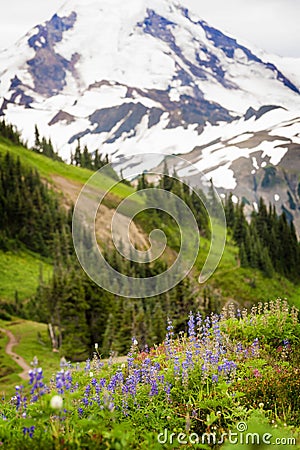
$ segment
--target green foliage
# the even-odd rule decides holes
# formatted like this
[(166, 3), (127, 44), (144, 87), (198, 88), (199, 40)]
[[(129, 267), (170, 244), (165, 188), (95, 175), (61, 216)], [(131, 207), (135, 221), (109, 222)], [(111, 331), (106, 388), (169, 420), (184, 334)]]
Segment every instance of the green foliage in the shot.
[[(7, 251), (0, 251), (0, 276), (1, 280), (0, 291), (0, 305), (5, 303), (16, 304), (16, 295), (20, 303), (34, 295), (39, 284), (40, 275), (47, 281), (51, 276), (52, 272), (52, 268), (49, 261), (42, 259), (39, 255), (25, 251), (19, 251), (15, 252)], [(13, 314), (17, 314), (15, 310)]]
[(298, 412), (300, 408), (299, 392), (300, 384), (300, 371), (298, 368), (285, 366), (280, 362), (273, 366), (267, 365), (260, 370), (256, 367), (252, 367), (248, 374), (244, 372), (241, 380), (234, 385), (234, 390), (242, 391), (244, 395), (241, 399), (241, 403), (248, 408), (259, 408), (259, 406), (266, 411), (273, 411), (276, 416), (296, 426), (300, 426), (300, 418)]
[[(82, 151), (79, 139), (74, 155), (71, 155), (71, 165), (76, 165), (74, 166), (96, 171), (109, 164), (109, 160), (108, 155), (102, 156), (104, 155), (100, 154), (98, 149), (91, 153), (86, 145)], [(119, 182), (119, 177), (116, 173), (111, 166), (106, 168), (106, 173), (108, 173), (111, 178)], [(124, 183), (130, 186), (130, 183)]]
[[(8, 151), (16, 160), (19, 156), (22, 166), (27, 169), (35, 171), (36, 169), (39, 173), (40, 177), (45, 178), (53, 186), (53, 178), (62, 177), (73, 182), (83, 185), (94, 173), (90, 170), (68, 164), (48, 158), (41, 154), (25, 148), (19, 145), (13, 145), (11, 141), (1, 139), (1, 134), (0, 136), (0, 154), (5, 155)], [(112, 180), (116, 180), (116, 175), (114, 171), (107, 171), (107, 173), (98, 178), (94, 187), (105, 193), (112, 184)], [(123, 183), (118, 183), (112, 190), (113, 195), (119, 198), (123, 198), (133, 193), (134, 192), (134, 188)]]
[[(239, 436), (233, 435), (230, 443), (230, 440), (223, 446), (224, 450), (230, 450), (233, 448), (239, 450), (268, 450), (272, 446), (291, 450), (295, 449), (295, 445), (297, 444), (297, 435), (295, 435), (281, 423), (273, 425), (269, 423), (267, 416), (262, 409), (257, 409), (252, 411), (247, 421), (247, 430)], [(240, 426), (237, 422), (236, 427)]]
[(62, 162), (62, 160), (59, 156), (57, 152), (55, 152), (50, 138), (47, 140), (44, 136), (41, 140), (40, 137), (39, 131), (36, 125), (35, 126), (35, 143), (33, 149), (34, 152), (40, 153), (45, 156), (51, 159)]
[(54, 238), (55, 234), (63, 234), (65, 227), (70, 226), (70, 218), (63, 209), (59, 207), (58, 200), (49, 189), (46, 184), (42, 182), (37, 171), (29, 170), (22, 166), (19, 158), (15, 160), (8, 151), (5, 156), (0, 156), (0, 249), (5, 250), (16, 250), (20, 245), (32, 251), (40, 254), (44, 256), (48, 256), (52, 254)]
[(231, 306), (228, 314), (229, 318), (225, 325), (226, 332), (233, 338), (237, 340), (243, 338), (244, 341), (252, 342), (256, 338), (265, 345), (271, 348), (277, 348), (285, 339), (291, 344), (297, 345), (300, 339), (300, 327), (298, 315), (298, 310), (293, 306), (291, 309), (286, 301), (278, 300), (274, 302), (259, 303), (251, 308), (250, 314), (244, 309), (241, 313), (241, 319), (235, 317), (233, 304)]
[[(209, 201), (202, 192), (194, 190), (178, 179), (176, 172), (170, 177), (167, 165), (165, 161), (163, 174), (156, 188), (168, 191), (182, 199), (192, 212), (198, 226), (200, 234), (209, 238), (210, 232), (208, 215), (201, 198), (208, 203)], [(159, 209), (149, 209), (140, 213), (135, 217), (135, 221), (148, 233), (157, 228), (161, 229), (165, 234), (167, 238), (168, 246), (178, 252), (181, 244), (180, 237), (180, 231), (174, 218), (168, 213)], [(154, 186), (147, 181), (147, 174), (143, 173), (138, 181), (137, 190), (148, 189)], [(160, 201), (160, 192), (157, 190), (153, 190), (153, 199), (156, 204), (163, 204), (163, 196)], [(168, 206), (169, 213), (173, 209), (176, 214), (176, 205), (172, 203), (172, 198), (170, 198), (170, 203)], [(148, 198), (151, 198), (151, 191), (148, 190)]]
[[(45, 367), (45, 375), (51, 377), (52, 373), (58, 367), (61, 355), (52, 351), (47, 325), (35, 322), (18, 319), (12, 316), (11, 321), (0, 321), (0, 327), (11, 331), (18, 341), (17, 345), (13, 347), (13, 351), (22, 356), (29, 365), (36, 355), (40, 364)], [(1, 392), (6, 394), (7, 398), (15, 394), (14, 386), (24, 382), (18, 375), (22, 370), (12, 358), (5, 353), (5, 346), (7, 342), (7, 338), (5, 334), (0, 333), (0, 350), (1, 355), (0, 360), (0, 388)]]
[(7, 124), (4, 119), (0, 122), (0, 136), (8, 140), (14, 144), (19, 145), (24, 145), (24, 144), (21, 140), (20, 134), (13, 125)]
[[(175, 335), (172, 321), (168, 320), (167, 335), (162, 345), (147, 349), (140, 348), (140, 342), (133, 341), (126, 362), (102, 361), (96, 346), (93, 358), (80, 367), (66, 363), (62, 370), (57, 371), (52, 380), (35, 366), (32, 384), (16, 389), (16, 398), (1, 401), (0, 440), (5, 449), (67, 448), (74, 449), (137, 449), (182, 448), (184, 440), (186, 448), (227, 449), (235, 447), (248, 450), (255, 448), (266, 449), (265, 439), (272, 445), (281, 444), (288, 448), (295, 448), (299, 426), (299, 369), (290, 358), (282, 358), (282, 352), (277, 352), (270, 358), (262, 342), (256, 340), (250, 344), (247, 329), (238, 342), (227, 330), (234, 318), (228, 319), (224, 311), (221, 318), (214, 315), (203, 318), (198, 314), (189, 316), (188, 332)], [(253, 313), (236, 320), (247, 323), (254, 317)], [(287, 351), (299, 353), (299, 345), (291, 344)], [(226, 314), (233, 317), (233, 311), (230, 307)], [(55, 402), (57, 409), (53, 403), (55, 394), (60, 396)], [(283, 302), (280, 307), (281, 312), (286, 306)], [(270, 304), (261, 309), (270, 310)], [(256, 312), (255, 317), (262, 315)]]
[(244, 202), (234, 205), (232, 201), (232, 196), (229, 196), (225, 203), (225, 210), (228, 226), (230, 227), (233, 237), (239, 248), (239, 256), (242, 267), (249, 267), (261, 270), (267, 277), (272, 278), (276, 272), (294, 281), (299, 282), (299, 272), (298, 268), (300, 260), (300, 247), (297, 237), (295, 227), (292, 221), (289, 222), (284, 211), (279, 217), (276, 213), (275, 208), (271, 204), (268, 210), (262, 198), (260, 199), (257, 211), (252, 212), (250, 223), (247, 222), (244, 212)]

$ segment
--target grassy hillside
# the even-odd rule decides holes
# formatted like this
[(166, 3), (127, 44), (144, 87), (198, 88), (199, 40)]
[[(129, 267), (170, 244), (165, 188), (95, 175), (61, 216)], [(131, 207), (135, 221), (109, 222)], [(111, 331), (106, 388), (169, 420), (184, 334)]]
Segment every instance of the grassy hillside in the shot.
[[(72, 365), (65, 371), (58, 371), (50, 378), (48, 371), (49, 363), (41, 359), (41, 367), (32, 372), (30, 385), (25, 382), (23, 386), (16, 389), (14, 402), (9, 395), (1, 401), (0, 437), (3, 448), (12, 450), (89, 449), (150, 450), (184, 448), (219, 449), (232, 450), (238, 442), (237, 449), (262, 449), (283, 447), (290, 450), (299, 447), (300, 415), (299, 382), (299, 343), (300, 331), (297, 311), (281, 301), (275, 301), (253, 309), (242, 317), (235, 317), (229, 307), (222, 317), (215, 315), (206, 316), (200, 327), (199, 317), (189, 313), (186, 333), (178, 335), (172, 332), (173, 326), (169, 319), (167, 336), (160, 346), (150, 349), (149, 354), (142, 350), (138, 341), (133, 340), (130, 357), (113, 365), (110, 361), (104, 362), (96, 350), (93, 360), (89, 360), (78, 367)], [(24, 332), (25, 324), (20, 324), (20, 331)]]
[[(196, 295), (210, 304), (211, 310), (217, 310), (225, 304), (234, 302), (247, 307), (256, 302), (270, 300), (278, 297), (287, 298), (290, 304), (300, 305), (300, 288), (281, 276), (276, 275), (271, 279), (266, 277), (258, 270), (240, 267), (238, 249), (229, 235), (222, 259), (215, 273), (204, 285), (195, 285)], [(50, 262), (33, 253), (23, 250), (13, 252), (0, 252), (0, 302), (14, 302), (16, 293), (21, 301), (26, 300), (34, 295), (42, 272), (45, 282), (52, 276), (52, 267)], [(70, 199), (70, 192), (76, 198), (81, 188), (94, 172), (57, 162), (19, 146), (12, 145), (4, 140), (0, 140), (0, 153), (4, 154), (8, 151), (15, 156), (19, 156), (22, 164), (38, 170), (42, 177), (50, 182), (56, 190), (61, 192), (62, 197)], [(47, 329), (47, 325), (18, 319), (10, 322), (0, 321), (0, 328), (9, 327), (20, 343), (14, 347), (14, 351), (21, 355), (29, 363), (35, 355), (51, 374), (59, 365), (59, 355), (52, 352)], [(1, 356), (0, 363), (0, 389), (10, 393), (10, 386), (20, 382), (19, 376), (20, 370), (13, 360), (5, 354), (4, 350), (7, 340), (6, 335), (0, 335)], [(133, 193), (134, 189), (123, 184), (118, 184), (106, 206), (114, 207), (123, 198)], [(201, 249), (192, 275), (197, 280), (211, 243), (206, 238), (201, 238)], [(110, 177), (102, 177), (97, 182), (97, 188), (104, 192), (115, 182)], [(173, 232), (172, 226), (168, 234)]]
[[(58, 161), (55, 161), (51, 159), (20, 146), (13, 145), (8, 141), (0, 137), (0, 152), (5, 154), (8, 150), (15, 157), (19, 156), (22, 164), (32, 168), (37, 169), (41, 176), (45, 178), (51, 183), (55, 184), (54, 177), (61, 177), (75, 182), (82, 186), (85, 184), (94, 172), (90, 171), (90, 170), (68, 165)], [(132, 187), (119, 183), (113, 191), (113, 194), (121, 198), (123, 198), (133, 193), (134, 189)], [(102, 175), (100, 184), (96, 184), (95, 186), (105, 192), (115, 181), (108, 177)]]
[[(200, 293), (205, 289), (212, 293), (223, 302), (234, 299), (236, 301), (244, 303), (252, 303), (256, 301), (267, 300), (276, 297), (287, 298), (290, 303), (300, 305), (299, 293), (300, 289), (284, 278), (277, 276), (271, 279), (264, 277), (259, 270), (240, 268), (238, 264), (238, 250), (230, 238), (228, 238), (224, 253), (218, 269), (205, 286), (199, 286)], [(21, 300), (28, 298), (35, 292), (37, 286), (41, 267), (46, 280), (51, 274), (51, 265), (34, 254), (26, 252), (14, 253), (8, 253), (0, 252), (0, 299), (13, 301), (16, 290)], [(67, 165), (50, 159), (19, 146), (14, 145), (0, 137), (0, 153), (10, 152), (14, 157), (19, 156), (22, 164), (35, 169), (65, 196), (70, 194), (69, 184), (64, 184), (61, 180), (71, 181), (77, 185), (75, 194), (79, 193), (81, 188), (94, 172), (89, 170)], [(114, 196), (119, 198), (116, 202), (135, 192), (132, 187), (119, 183), (113, 191)], [(207, 240), (202, 239), (203, 250), (200, 254), (196, 265), (195, 276), (202, 266), (210, 244)], [(97, 180), (98, 185), (95, 187), (104, 191), (115, 182), (110, 178), (104, 176)], [(107, 206), (115, 206), (111, 204)]]
[(49, 262), (39, 258), (38, 255), (24, 251), (18, 252), (6, 252), (0, 251), (0, 300), (9, 301), (15, 301), (16, 291), (19, 299), (20, 300), (26, 300), (34, 293), (38, 285), (39, 279), (42, 274), (44, 280), (48, 280), (52, 273), (52, 267)]
[[(43, 324), (14, 318), (11, 322), (0, 320), (0, 328), (7, 329), (11, 331), (18, 340), (18, 345), (14, 346), (13, 351), (24, 358), (29, 366), (35, 356), (38, 358), (39, 364), (44, 366), (49, 377), (54, 372), (59, 369), (60, 355), (52, 352), (51, 344), (46, 324)], [(5, 347), (8, 341), (7, 335), (0, 333), (0, 392), (5, 392), (7, 395), (14, 392), (13, 386), (23, 382), (19, 376), (22, 370), (5, 352)]]
[[(276, 274), (271, 278), (266, 277), (260, 270), (240, 267), (238, 259), (238, 249), (234, 244), (230, 236), (227, 236), (226, 247), (219, 265), (212, 277), (203, 285), (199, 285), (200, 292), (206, 291), (208, 296), (211, 296), (216, 304), (221, 303), (222, 305), (228, 302), (233, 302), (248, 307), (257, 302), (262, 301), (269, 301), (275, 298), (286, 298), (291, 305), (296, 305), (299, 309), (300, 305), (300, 286), (294, 284), (282, 276)], [(205, 251), (200, 253), (196, 265), (198, 272), (194, 275), (198, 275), (204, 262)], [(209, 247), (209, 242), (202, 238), (202, 244), (205, 250)]]
[[(1, 397), (5, 395), (13, 394), (14, 388), (15, 385), (19, 384), (21, 380), (18, 374), (21, 372), (21, 368), (12, 360), (12, 358), (5, 353), (5, 349), (8, 339), (6, 335), (0, 332), (0, 393)], [(3, 324), (3, 321), (1, 321), (1, 328)]]
[[(0, 301), (14, 301), (16, 290), (20, 300), (25, 300), (34, 294), (38, 285), (39, 278), (42, 270), (44, 280), (48, 280), (51, 275), (52, 271), (51, 263), (44, 260), (39, 255), (23, 250), (12, 252), (6, 252), (0, 251)], [(16, 146), (6, 139), (0, 138), (0, 154), (5, 154), (8, 152), (15, 157), (19, 157), (22, 165), (38, 170), (41, 176), (54, 186), (52, 187), (61, 193), (69, 200), (75, 201), (82, 187), (94, 172), (79, 167), (71, 166), (65, 164), (48, 158), (28, 150), (21, 146)], [(114, 206), (123, 198), (136, 191), (129, 186), (119, 183), (112, 191), (113, 193), (106, 202), (110, 206)], [(112, 185), (116, 183), (113, 179), (105, 176), (97, 179), (96, 189), (105, 192)]]

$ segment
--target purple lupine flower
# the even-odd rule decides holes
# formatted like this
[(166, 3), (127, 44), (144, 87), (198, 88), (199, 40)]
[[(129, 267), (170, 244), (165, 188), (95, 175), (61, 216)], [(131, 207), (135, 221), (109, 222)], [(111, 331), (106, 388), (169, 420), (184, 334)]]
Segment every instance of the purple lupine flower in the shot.
[(114, 393), (117, 385), (117, 380), (115, 376), (112, 376), (109, 383), (107, 387), (108, 391), (112, 392), (113, 393)]
[(206, 346), (210, 332), (210, 318), (207, 316), (204, 321), (203, 325), (202, 326), (202, 333), (201, 340), (203, 345)]
[(137, 385), (135, 377), (132, 373), (131, 375), (129, 375), (126, 381), (125, 385), (127, 389), (127, 392), (131, 394), (133, 398), (136, 394), (136, 389)]
[(170, 401), (170, 396), (172, 385), (172, 384), (167, 382), (166, 384), (165, 382), (165, 386), (164, 389), (167, 396), (168, 401)]
[(98, 396), (99, 396), (100, 393), (102, 388), (101, 384), (96, 383), (95, 387), (95, 391)]
[(85, 396), (88, 397), (90, 396), (91, 392), (91, 386), (88, 384), (85, 389)]
[(89, 400), (87, 398), (83, 398), (82, 401), (82, 403), (86, 406), (90, 405), (89, 404)]
[(150, 372), (151, 362), (150, 358), (146, 358), (143, 362), (141, 369), (141, 379), (143, 383), (148, 384), (149, 382)]
[(285, 348), (289, 347), (289, 340), (288, 339), (284, 339), (283, 341), (283, 345)]
[(29, 371), (29, 379), (30, 377), (29, 384), (33, 386), (32, 387), (30, 392), (32, 396), (31, 401), (32, 403), (36, 401), (37, 401), (38, 397), (41, 396), (46, 393), (46, 387), (43, 381), (44, 375), (43, 377), (43, 372), (42, 368), (33, 368), (35, 369)]
[(188, 328), (188, 334), (190, 341), (194, 342), (196, 341), (195, 324), (195, 320), (193, 315), (191, 311), (189, 315)]
[(140, 382), (141, 378), (141, 370), (139, 369), (135, 369), (133, 373), (133, 376), (134, 374), (136, 384), (138, 384)]
[(172, 354), (172, 347), (173, 335), (174, 335), (172, 322), (168, 317), (167, 322), (167, 332), (165, 340), (165, 344), (166, 354), (167, 356), (171, 356)]
[(243, 351), (243, 347), (241, 343), (238, 343), (236, 347), (236, 353), (242, 353)]
[(85, 406), (91, 405), (92, 403), (92, 401), (90, 397), (92, 392), (92, 388), (90, 384), (89, 384), (85, 387), (84, 398), (83, 397), (82, 401)]
[(161, 369), (161, 367), (159, 363), (157, 362), (155, 362), (153, 366), (155, 369), (155, 370), (159, 372)]
[(212, 366), (217, 366), (219, 362), (219, 360), (220, 358), (218, 353), (215, 354), (211, 353), (210, 358), (209, 360)]
[(192, 369), (194, 367), (193, 358), (193, 353), (189, 350), (187, 350), (186, 353), (186, 357), (185, 361), (187, 369)]
[(135, 357), (133, 357), (131, 352), (129, 352), (127, 356), (127, 358), (128, 370), (129, 370), (133, 368), (134, 358)]
[(217, 383), (218, 381), (218, 375), (214, 374), (212, 376), (212, 381), (213, 383)]
[(126, 399), (124, 398), (122, 398), (122, 411), (123, 415), (127, 417), (128, 415), (128, 404)]
[(259, 339), (257, 338), (255, 338), (251, 346), (251, 350), (252, 356), (254, 356), (258, 355), (259, 351)]
[(149, 395), (152, 396), (158, 395), (158, 387), (156, 378), (152, 378), (150, 381), (151, 390), (150, 391)]
[(173, 332), (173, 327), (172, 322), (168, 317), (167, 322), (167, 331), (170, 337), (173, 337), (174, 333)]
[(33, 435), (35, 430), (35, 426), (30, 426), (32, 427), (27, 428), (29, 427), (23, 427), (23, 433), (25, 437), (28, 434), (30, 438), (33, 438)]
[(157, 381), (162, 384), (164, 383), (165, 379), (165, 377), (163, 373), (162, 375), (158, 375), (157, 377)]
[(180, 357), (176, 356), (174, 358), (174, 374), (176, 376), (174, 377), (179, 376), (180, 372), (180, 365), (179, 358)]
[(219, 318), (217, 314), (213, 314), (211, 318), (211, 324), (213, 332), (215, 338), (220, 339), (221, 339), (221, 333), (219, 323)]
[(84, 367), (85, 372), (89, 372), (91, 367), (91, 363), (90, 359), (87, 359), (86, 362), (85, 369)]
[(210, 364), (212, 356), (213, 355), (212, 350), (208, 349), (206, 349), (204, 354), (203, 357), (204, 363), (209, 364)]
[(224, 373), (224, 375), (228, 377), (234, 373), (237, 367), (237, 365), (232, 361), (225, 359), (223, 363), (224, 364), (219, 365), (218, 367), (218, 371)]
[(16, 392), (15, 397), (16, 409), (19, 410), (23, 407), (24, 410), (26, 410), (27, 406), (27, 397), (22, 395), (23, 391), (23, 386), (16, 386), (15, 388)]
[(72, 393), (76, 391), (76, 389), (77, 391), (79, 387), (79, 383), (77, 382), (71, 387), (70, 392)]
[(109, 383), (107, 387), (108, 391), (110, 391), (114, 393), (118, 385), (121, 385), (123, 382), (123, 373), (121, 369), (118, 369), (118, 370), (111, 378)]
[(101, 378), (100, 381), (100, 385), (103, 389), (105, 387), (106, 383), (106, 379), (105, 378)]
[(114, 402), (112, 401), (110, 401), (108, 405), (108, 407), (109, 411), (113, 411), (114, 407)]
[(202, 317), (200, 313), (201, 312), (197, 312), (196, 319), (197, 333), (199, 338), (201, 337), (202, 323)]
[(210, 317), (208, 316), (207, 315), (204, 321), (204, 324), (206, 328), (207, 329), (209, 330), (211, 326), (211, 324)]
[(91, 383), (94, 387), (95, 386), (97, 385), (97, 381), (96, 378), (92, 378)]
[(80, 406), (78, 409), (79, 410), (77, 410), (80, 417), (82, 416), (84, 411), (83, 410)]
[(71, 373), (68, 369), (67, 371), (62, 370), (56, 373), (56, 387), (58, 391), (59, 394), (63, 394), (65, 390), (68, 391), (72, 388), (72, 378)]

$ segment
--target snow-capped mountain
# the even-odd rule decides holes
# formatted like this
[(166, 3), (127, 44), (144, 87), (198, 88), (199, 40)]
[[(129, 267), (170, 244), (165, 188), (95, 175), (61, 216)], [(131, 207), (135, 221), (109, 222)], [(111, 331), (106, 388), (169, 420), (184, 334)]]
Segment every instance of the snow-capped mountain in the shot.
[[(298, 157), (300, 133), (299, 116), (300, 94), (299, 61), (286, 62), (249, 48), (211, 26), (174, 0), (130, 0), (125, 3), (120, 0), (86, 0), (82, 2), (70, 0), (48, 21), (37, 26), (11, 48), (0, 54), (0, 113), (17, 126), (31, 146), (34, 138), (34, 125), (38, 125), (41, 134), (50, 137), (63, 157), (68, 158), (78, 139), (92, 151), (97, 149), (114, 157), (150, 152), (177, 153), (183, 154), (214, 180), (217, 187), (238, 191), (240, 183), (245, 184), (238, 173), (242, 165), (250, 178), (266, 164), (276, 167), (291, 152)], [(159, 156), (148, 164), (155, 166), (162, 161)], [(251, 187), (254, 198), (257, 193)]]

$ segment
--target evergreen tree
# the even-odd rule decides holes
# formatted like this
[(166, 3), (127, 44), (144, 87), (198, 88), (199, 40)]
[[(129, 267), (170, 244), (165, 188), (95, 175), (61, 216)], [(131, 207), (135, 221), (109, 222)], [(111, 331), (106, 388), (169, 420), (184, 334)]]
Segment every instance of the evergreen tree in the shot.
[(146, 189), (150, 186), (149, 185), (146, 179), (146, 178), (144, 171), (140, 177), (139, 176), (137, 187), (137, 191), (141, 190)]
[(231, 192), (229, 196), (226, 200), (225, 205), (225, 212), (227, 225), (229, 229), (232, 229), (234, 227), (235, 215), (234, 204), (232, 200), (232, 194)]
[(74, 161), (76, 166), (81, 166), (82, 164), (82, 157), (81, 150), (80, 141), (78, 138), (78, 143), (76, 148), (75, 150), (74, 157)]
[(40, 136), (39, 131), (37, 125), (35, 125), (35, 138), (34, 149), (35, 151), (40, 152), (41, 148)]

